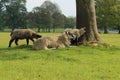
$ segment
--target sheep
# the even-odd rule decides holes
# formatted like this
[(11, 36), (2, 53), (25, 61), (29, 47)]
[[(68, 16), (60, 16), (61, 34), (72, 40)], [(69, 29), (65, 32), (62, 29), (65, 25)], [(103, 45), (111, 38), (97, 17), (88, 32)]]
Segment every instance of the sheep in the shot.
[(63, 34), (59, 36), (54, 36), (44, 37), (40, 38), (34, 42), (33, 47), (33, 49), (38, 50), (44, 50), (53, 49), (62, 48), (69, 47), (71, 43), (70, 39), (71, 41), (71, 39), (75, 39), (75, 36), (74, 35), (69, 33), (70, 32), (63, 32), (65, 33), (61, 33)]
[(70, 32), (70, 33), (75, 35), (76, 37), (76, 39), (75, 40), (71, 40), (71, 44), (74, 45), (78, 45), (79, 41), (79, 38), (84, 35), (86, 31), (85, 32), (85, 27), (84, 27), (80, 29), (67, 29), (63, 32)]
[(18, 45), (18, 40), (21, 39), (26, 39), (27, 45), (29, 45), (29, 38), (33, 43), (34, 41), (33, 37), (34, 38), (37, 38), (35, 39), (43, 37), (32, 30), (30, 29), (14, 29), (11, 33), (11, 35), (10, 33), (11, 38), (9, 42), (9, 46), (7, 47), (11, 47), (12, 42), (15, 40), (15, 44)]

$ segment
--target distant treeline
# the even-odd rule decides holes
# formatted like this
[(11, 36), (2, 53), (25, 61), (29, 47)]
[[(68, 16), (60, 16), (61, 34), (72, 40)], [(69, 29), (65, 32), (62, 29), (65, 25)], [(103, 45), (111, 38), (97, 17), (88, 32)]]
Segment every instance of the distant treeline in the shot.
[(28, 12), (25, 5), (26, 5), (26, 0), (1, 0), (0, 3), (0, 31), (4, 31), (5, 29), (9, 29), (13, 30), (17, 28), (37, 28), (37, 31), (40, 32), (40, 31), (45, 32), (51, 32), (51, 31), (55, 32), (55, 29), (58, 28), (74, 28), (76, 25), (76, 18), (74, 17), (68, 17), (63, 14), (62, 13), (59, 7), (56, 3), (53, 3), (49, 1), (45, 1), (42, 5), (34, 8), (33, 9), (31, 12)]
[[(16, 28), (37, 28), (37, 31), (40, 32), (40, 31), (45, 32), (51, 32), (51, 31), (55, 32), (56, 28), (75, 28), (76, 24), (76, 17), (68, 17), (63, 14), (59, 7), (56, 3), (53, 3), (49, 1), (45, 1), (42, 5), (34, 8), (33, 9), (31, 12), (28, 12), (25, 5), (26, 5), (26, 0), (0, 0), (0, 31), (2, 31), (7, 28), (12, 30)], [(120, 34), (120, 0), (95, 0), (96, 13), (97, 17), (96, 16), (98, 27), (100, 30), (103, 29), (103, 33), (109, 33), (109, 29), (117, 29), (119, 34)]]

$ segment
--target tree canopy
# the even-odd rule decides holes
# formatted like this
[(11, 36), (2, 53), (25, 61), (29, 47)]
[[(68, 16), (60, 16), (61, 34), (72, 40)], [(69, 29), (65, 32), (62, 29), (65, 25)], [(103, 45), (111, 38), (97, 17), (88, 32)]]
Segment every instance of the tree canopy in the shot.
[[(113, 27), (117, 29), (118, 28), (120, 33), (120, 15), (120, 0), (93, 0), (93, 3), (96, 3), (89, 6), (89, 3), (90, 5), (92, 0), (89, 1), (85, 0), (84, 1), (80, 0), (76, 0), (76, 4), (77, 12), (82, 11), (79, 13), (77, 13), (77, 18), (73, 17), (73, 18), (65, 16), (62, 12), (58, 4), (47, 0), (40, 6), (34, 8), (33, 11), (29, 12), (27, 12), (26, 5), (26, 0), (0, 0), (0, 30), (1, 30), (7, 27), (8, 28), (12, 29), (19, 28), (28, 28), (26, 27), (34, 28), (38, 28), (38, 31), (40, 31), (40, 27), (41, 28), (49, 32), (51, 28), (55, 29), (56, 28), (72, 28), (76, 25), (76, 21), (77, 21), (77, 28), (80, 28), (80, 26), (89, 26), (87, 23), (86, 19), (89, 20), (89, 14), (86, 12), (90, 12), (91, 7), (92, 5), (95, 6), (97, 15), (97, 19), (98, 27), (102, 28), (101, 27), (101, 26), (105, 28)], [(37, 8), (40, 8), (40, 12), (41, 10), (43, 13), (37, 12)], [(84, 16), (83, 19), (78, 19), (83, 17), (81, 16)], [(79, 8), (81, 9), (78, 10), (78, 8)], [(43, 14), (44, 12), (46, 14)], [(87, 13), (88, 15), (85, 14)], [(45, 23), (47, 22), (48, 24)], [(75, 20), (76, 18), (77, 20)], [(79, 22), (79, 26), (78, 24)], [(43, 26), (44, 24), (44, 28)], [(84, 24), (86, 25), (83, 25)]]
[(106, 28), (113, 27), (118, 25), (120, 20), (120, 14), (119, 16), (120, 10), (120, 0), (96, 0), (96, 7), (97, 17), (97, 21), (99, 26), (103, 26), (105, 29), (105, 31), (103, 32), (108, 33), (108, 30), (107, 32)]
[(46, 1), (40, 6), (43, 8), (45, 8), (49, 10), (52, 16), (54, 13), (62, 13), (62, 12), (59, 7), (57, 3), (53, 3), (50, 1)]
[(5, 19), (4, 26), (8, 26), (13, 29), (18, 28), (26, 28), (26, 16), (27, 10), (25, 6), (26, 0), (1, 0), (2, 2), (3, 17), (4, 21)]
[(51, 16), (49, 11), (47, 9), (39, 7), (35, 7), (33, 10), (34, 15), (35, 17), (34, 16), (35, 20), (34, 18), (35, 23), (38, 27), (38, 32), (41, 26), (44, 32), (45, 28), (46, 30), (46, 31), (50, 32), (50, 28), (52, 25), (52, 16)]

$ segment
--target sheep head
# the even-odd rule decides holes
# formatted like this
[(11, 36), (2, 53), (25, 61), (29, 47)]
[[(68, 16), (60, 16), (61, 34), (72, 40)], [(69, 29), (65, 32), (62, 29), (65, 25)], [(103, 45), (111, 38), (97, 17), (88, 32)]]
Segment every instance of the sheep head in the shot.
[(42, 36), (36, 33), (33, 33), (32, 36), (32, 38), (36, 38), (37, 39), (42, 37)]

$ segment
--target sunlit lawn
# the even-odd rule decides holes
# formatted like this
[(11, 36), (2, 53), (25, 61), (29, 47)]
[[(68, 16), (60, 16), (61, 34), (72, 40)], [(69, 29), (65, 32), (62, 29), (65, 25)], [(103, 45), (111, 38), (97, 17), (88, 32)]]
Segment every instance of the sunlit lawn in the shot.
[[(102, 41), (103, 41), (111, 45), (114, 45), (114, 47), (93, 47), (83, 46), (67, 48), (54, 50), (41, 50), (36, 51), (32, 49), (32, 42), (30, 42), (30, 46), (26, 46), (26, 44), (25, 40), (20, 41), (18, 47), (13, 43), (11, 48), (8, 48), (8, 44), (10, 37), (9, 38), (9, 33), (0, 33), (0, 76), (0, 80), (120, 80), (120, 35), (116, 34), (101, 34)], [(58, 35), (61, 33), (40, 33), (41, 35), (46, 36), (54, 35)]]
[(102, 41), (108, 44), (120, 47), (120, 34), (102, 34), (101, 37)]

